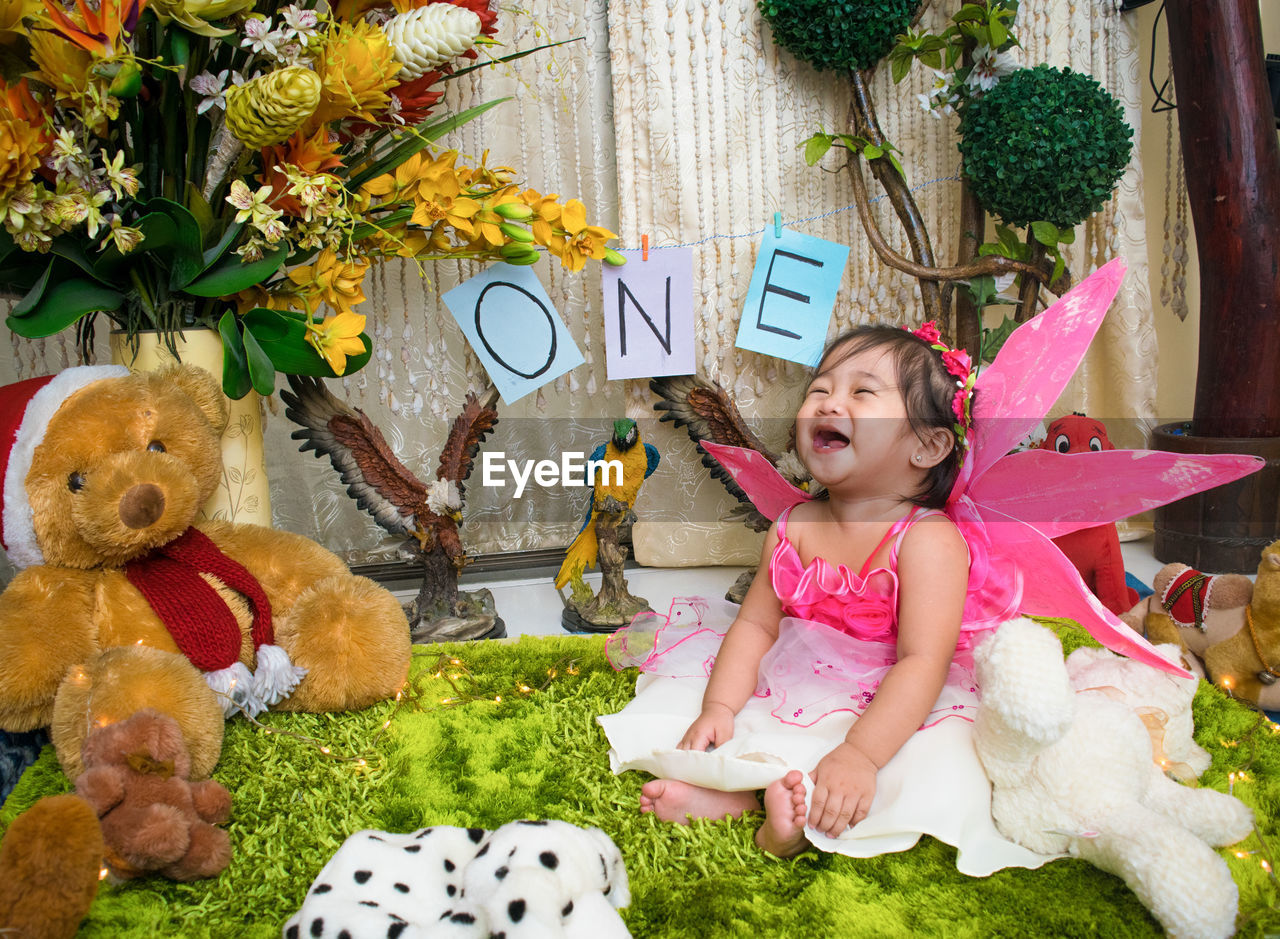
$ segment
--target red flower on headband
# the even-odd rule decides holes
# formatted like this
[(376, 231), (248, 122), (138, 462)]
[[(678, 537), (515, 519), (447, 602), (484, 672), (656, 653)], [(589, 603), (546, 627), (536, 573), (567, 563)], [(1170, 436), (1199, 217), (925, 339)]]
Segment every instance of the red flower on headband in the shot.
[(942, 352), (942, 359), (949, 373), (962, 380), (966, 379), (972, 367), (971, 358), (964, 349), (949, 349)]
[(935, 321), (928, 321), (919, 328), (913, 331), (913, 334), (931, 344), (940, 342), (941, 336)]

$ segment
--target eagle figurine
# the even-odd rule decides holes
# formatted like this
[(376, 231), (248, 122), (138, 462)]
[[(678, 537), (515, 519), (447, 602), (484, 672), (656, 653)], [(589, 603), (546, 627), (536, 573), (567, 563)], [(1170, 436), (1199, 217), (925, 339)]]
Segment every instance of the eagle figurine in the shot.
[[(650, 388), (660, 399), (654, 406), (662, 421), (672, 422), (677, 427), (684, 427), (695, 446), (706, 440), (719, 444), (753, 450), (759, 453), (792, 484), (816, 496), (819, 487), (795, 454), (795, 427), (791, 428), (786, 452), (779, 454), (768, 447), (745, 422), (731, 397), (719, 384), (693, 376), (664, 376), (650, 379)], [(750, 497), (711, 454), (699, 447), (702, 463), (740, 504), (732, 510), (729, 517), (739, 519), (754, 531), (766, 531), (772, 522), (754, 506)]]
[[(479, 637), (458, 632), (469, 628), (461, 622), (475, 619), (482, 598), (458, 591), (457, 579), (468, 560), (459, 535), (466, 481), (480, 446), (497, 423), (497, 390), (491, 386), (482, 396), (467, 394), (461, 413), (455, 418), (441, 453), (435, 481), (424, 482), (397, 458), (381, 432), (362, 411), (335, 398), (319, 379), (291, 375), (288, 379), (291, 390), (281, 390), (288, 418), (302, 426), (290, 436), (301, 441), (300, 451), (314, 450), (317, 457), (328, 456), (353, 500), (390, 534), (407, 537), (407, 548), (423, 567), (423, 581), (416, 600), (408, 609), (415, 643)], [(498, 635), (502, 622), (495, 617), (479, 617), (486, 638)]]

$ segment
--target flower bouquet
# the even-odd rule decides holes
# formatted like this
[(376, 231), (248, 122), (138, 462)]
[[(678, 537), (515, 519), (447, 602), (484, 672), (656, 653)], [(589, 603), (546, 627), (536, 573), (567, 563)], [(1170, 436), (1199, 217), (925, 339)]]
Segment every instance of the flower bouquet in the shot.
[(519, 186), (511, 168), (468, 164), (454, 151), (437, 151), (432, 142), (499, 102), (487, 102), (457, 114), (433, 115), (447, 81), (494, 60), (496, 17), (487, 0), (307, 0), (283, 6), (276, 0), (96, 0), (0, 0), (0, 291), (18, 299), (6, 321), (19, 336), (44, 337), (74, 326), (83, 356), (90, 354), (96, 316), (104, 313), (134, 344), (139, 330), (157, 329), (170, 349), (184, 328), (216, 328), (223, 344), (223, 387), (230, 397), (273, 391), (276, 372), (327, 377), (355, 372), (370, 358), (371, 345), (356, 307), (366, 299), (361, 287), (371, 265), (387, 259), (477, 258), (532, 265), (546, 250), (574, 271), (590, 260), (623, 261), (606, 243), (615, 235), (587, 222), (585, 206)]

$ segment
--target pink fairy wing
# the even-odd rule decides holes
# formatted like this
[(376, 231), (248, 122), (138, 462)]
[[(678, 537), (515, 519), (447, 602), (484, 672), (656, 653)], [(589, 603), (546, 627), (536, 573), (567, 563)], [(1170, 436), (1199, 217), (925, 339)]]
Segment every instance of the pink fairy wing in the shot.
[(1097, 270), (1041, 313), (1017, 328), (1006, 341), (994, 361), (980, 372), (976, 380), (973, 413), (975, 440), (967, 475), (970, 486), (1032, 430), (1058, 398), (1078, 366), (1121, 284), (1126, 268), (1123, 259), (1117, 258)]
[(789, 483), (762, 454), (754, 450), (713, 443), (708, 440), (702, 440), (699, 445), (719, 463), (748, 495), (756, 509), (767, 518), (774, 520), (788, 507), (812, 498), (809, 494)]
[(1242, 455), (1186, 455), (1148, 450), (1116, 450), (1065, 454), (1043, 450), (1030, 450), (1001, 457), (967, 489), (973, 502), (1031, 525), (1044, 536), (1052, 538), (1084, 528), (1109, 523), (1243, 477), (1264, 467), (1262, 458)]
[(1093, 638), (1112, 651), (1164, 671), (1185, 676), (1186, 672), (1162, 658), (1146, 639), (1126, 626), (1091, 593), (1074, 567), (1051, 541), (1027, 524), (987, 508), (979, 508), (992, 540), (1005, 555), (1018, 558), (1018, 565), (1024, 574), (1021, 610), (1030, 615), (1071, 618), (1085, 628)]

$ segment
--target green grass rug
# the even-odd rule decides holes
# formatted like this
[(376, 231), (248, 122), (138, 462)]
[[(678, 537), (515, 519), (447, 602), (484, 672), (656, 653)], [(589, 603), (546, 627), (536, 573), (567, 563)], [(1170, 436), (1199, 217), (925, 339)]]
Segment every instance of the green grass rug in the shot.
[[(233, 792), (232, 865), (216, 880), (185, 884), (153, 879), (102, 887), (81, 936), (277, 937), (285, 920), (301, 905), (307, 886), (348, 834), (365, 827), (401, 832), (433, 824), (495, 828), (515, 818), (550, 818), (600, 827), (616, 841), (626, 862), (634, 901), (622, 914), (636, 937), (714, 937), (1073, 936), (1131, 937), (1161, 935), (1160, 928), (1122, 881), (1080, 861), (1058, 860), (1038, 870), (1005, 870), (981, 880), (956, 873), (953, 849), (926, 837), (909, 852), (866, 860), (809, 852), (788, 861), (764, 856), (751, 842), (759, 817), (682, 826), (665, 824), (637, 811), (641, 774), (611, 775), (596, 715), (618, 710), (629, 700), (636, 673), (614, 673), (603, 657), (603, 637), (565, 637), (415, 649), (413, 693), (404, 700), (345, 715), (267, 715), (268, 734), (240, 719), (230, 722), (216, 778)], [(1229, 774), (1247, 767), (1245, 779), (1234, 783), (1234, 792), (1255, 809), (1271, 851), (1280, 851), (1280, 736), (1245, 708), (1203, 682), (1195, 703), (1198, 741), (1214, 755), (1201, 784), (1225, 791)], [(1280, 933), (1277, 886), (1260, 861), (1272, 856), (1256, 835), (1224, 853), (1240, 888), (1240, 936), (1257, 937)], [(0, 829), (41, 796), (70, 789), (49, 747), (0, 809)], [(1088, 640), (1077, 627), (1055, 624), (1069, 649)], [(457, 657), (461, 665), (440, 658), (441, 649)]]

